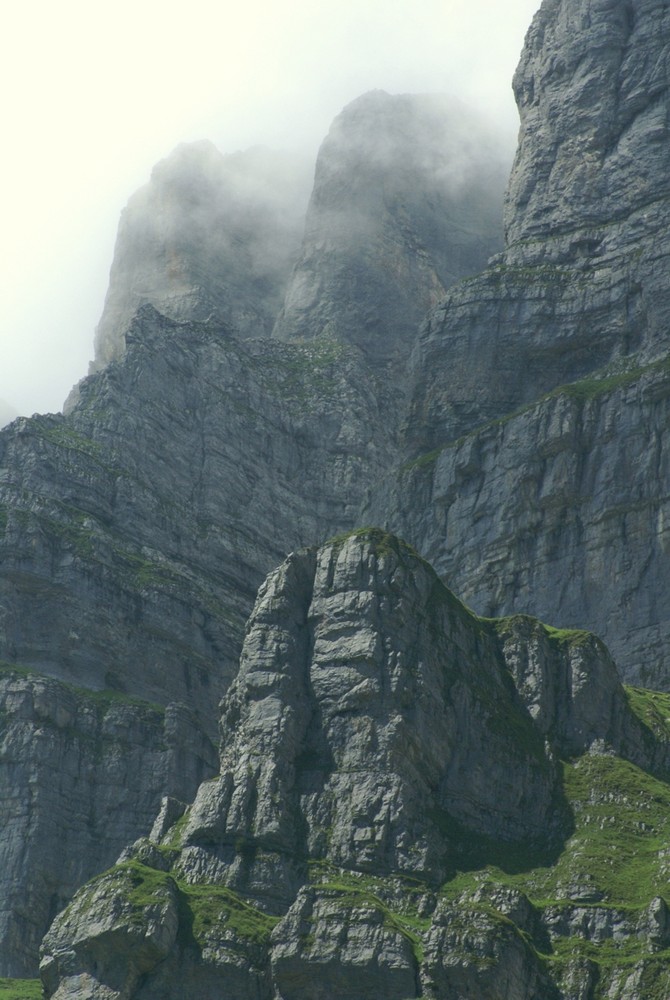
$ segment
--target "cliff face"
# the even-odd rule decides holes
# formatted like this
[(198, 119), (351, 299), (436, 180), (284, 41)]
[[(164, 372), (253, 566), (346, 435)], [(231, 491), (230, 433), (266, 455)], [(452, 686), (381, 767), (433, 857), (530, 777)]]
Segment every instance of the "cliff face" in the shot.
[(413, 358), (414, 384), (405, 426), (406, 463), (390, 478), (364, 516), (373, 522), (382, 520), (414, 543), (481, 614), (528, 611), (553, 621), (592, 628), (609, 643), (626, 678), (667, 686), (666, 558), (663, 527), (668, 490), (665, 426), (668, 311), (667, 246), (668, 181), (666, 167), (670, 138), (665, 123), (667, 84), (663, 67), (670, 29), (663, 3), (636, 5), (545, 2), (533, 21), (514, 83), (521, 117), (520, 141), (506, 197), (506, 250), (481, 274), (454, 287), (425, 324)]
[(33, 673), (0, 664), (0, 800), (3, 804), (0, 868), (2, 882), (0, 916), (0, 976), (34, 974), (35, 956), (46, 927), (83, 882), (115, 861), (122, 846), (149, 829), (164, 794), (189, 801), (201, 780), (216, 771), (216, 749), (201, 731), (187, 706), (170, 705), (167, 709), (112, 693), (94, 694)]
[[(505, 219), (505, 251), (490, 270), (452, 292), (424, 332), (417, 358), (416, 391), (412, 412), (412, 442), (423, 432), (429, 448), (511, 410), (559, 384), (580, 378), (610, 362), (633, 357), (641, 364), (662, 356), (668, 349), (667, 230), (668, 200), (667, 158), (668, 154), (666, 52), (670, 30), (667, 10), (662, 2), (644, 4), (571, 2), (545, 2), (533, 21), (514, 82), (521, 120), (519, 144), (507, 192)], [(438, 363), (449, 351), (450, 367)]]
[(670, 634), (668, 615), (667, 533), (670, 471), (666, 437), (670, 383), (667, 360), (608, 377), (588, 378), (556, 390), (512, 416), (495, 421), (419, 458), (386, 478), (365, 518), (373, 522), (382, 517), (420, 550), (430, 554), (439, 573), (483, 615), (506, 615), (522, 609), (573, 628), (587, 625), (605, 638), (623, 674), (631, 682), (664, 689), (668, 687), (667, 651)]
[[(638, 909), (621, 916), (610, 875), (572, 867), (572, 855), (593, 850), (594, 834), (573, 811), (600, 771), (668, 765), (668, 733), (655, 735), (631, 708), (605, 648), (588, 633), (559, 633), (527, 618), (485, 622), (471, 615), (408, 546), (381, 532), (366, 531), (291, 557), (264, 583), (252, 614), (236, 680), (222, 704), (220, 775), (202, 784), (192, 805), (175, 824), (159, 821), (150, 840), (139, 840), (111, 869), (82, 890), (53, 926), (44, 942), (42, 971), (47, 997), (176, 998), (191, 990), (207, 997), (227, 988), (236, 997), (445, 997), (453, 994), (510, 1000), (581, 995), (563, 981), (619, 980), (626, 966), (580, 967), (581, 948), (596, 940), (626, 939), (639, 958), (639, 973), (654, 966), (654, 950), (668, 948), (667, 912), (645, 884)], [(507, 883), (464, 876), (478, 855), (518, 874)], [(537, 903), (539, 871), (551, 858), (558, 883)], [(567, 775), (557, 761), (568, 753), (577, 759)], [(668, 799), (668, 787), (648, 774), (647, 781)], [(556, 953), (550, 967), (541, 956)]]
[(335, 120), (319, 152), (301, 253), (289, 283), (283, 309), (273, 333), (282, 339), (319, 337), (325, 334), (356, 345), (376, 361), (405, 361), (411, 351), (418, 325), (428, 311), (444, 296), (445, 289), (464, 276), (478, 272), (501, 246), (500, 202), (509, 167), (486, 126), (478, 122), (472, 111), (440, 96), (397, 95), (374, 91), (349, 104)]
[(154, 168), (150, 182), (132, 197), (121, 218), (106, 300), (96, 333), (94, 367), (100, 367), (124, 353), (126, 331), (139, 307), (148, 303), (173, 320), (214, 321), (232, 328), (240, 337), (269, 337), (302, 236), (305, 209), (310, 190), (312, 168), (307, 159), (257, 148), (224, 157), (210, 142), (183, 144)]
[(220, 325), (175, 324), (146, 306), (127, 333), (124, 357), (80, 384), (78, 405), (67, 415), (20, 420), (0, 435), (2, 534), (0, 655), (6, 660), (95, 688), (112, 688), (163, 703), (176, 699), (188, 702), (211, 728), (216, 726), (217, 703), (232, 678), (247, 616), (264, 573), (293, 547), (353, 525), (363, 498), (370, 467), (388, 465), (394, 426), (390, 395), (354, 350), (327, 340), (300, 347), (265, 341), (236, 342)]

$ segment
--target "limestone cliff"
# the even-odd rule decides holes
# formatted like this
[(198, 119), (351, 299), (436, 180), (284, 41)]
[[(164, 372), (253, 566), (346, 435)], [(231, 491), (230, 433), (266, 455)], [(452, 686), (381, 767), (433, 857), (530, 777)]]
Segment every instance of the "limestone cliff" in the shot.
[(424, 325), (413, 359), (414, 383), (405, 424), (405, 455), (364, 516), (388, 525), (414, 543), (481, 614), (527, 611), (565, 624), (593, 629), (607, 641), (626, 677), (668, 688), (667, 566), (664, 527), (668, 482), (665, 440), (668, 340), (668, 200), (665, 54), (670, 40), (670, 21), (664, 3), (546, 2), (534, 18), (514, 84), (521, 117), (520, 141), (508, 189), (505, 214), (506, 248), (483, 273), (454, 287)]
[[(167, 705), (175, 701), (187, 705), (201, 734), (215, 735), (219, 701), (233, 677), (249, 612), (262, 576), (291, 548), (354, 525), (371, 469), (389, 467), (395, 420), (391, 396), (356, 350), (326, 339), (295, 347), (275, 341), (238, 341), (218, 324), (175, 323), (145, 306), (127, 332), (124, 355), (80, 384), (77, 403), (69, 414), (21, 419), (0, 434), (0, 658), (78, 686)], [(130, 829), (141, 832), (158, 795), (168, 787), (166, 771), (142, 770), (137, 761), (133, 795), (109, 809), (111, 827), (100, 850), (91, 839), (86, 789), (64, 793), (60, 810), (43, 808), (30, 857), (15, 847), (31, 825), (3, 831), (13, 863), (0, 867), (0, 897), (6, 901), (0, 944), (7, 974), (36, 968), (36, 946), (55, 910), (40, 902), (48, 896), (63, 905), (81, 878), (109, 863)], [(36, 759), (11, 770), (1, 794), (29, 818), (41, 744), (35, 744)], [(105, 764), (96, 757), (87, 763), (91, 785), (107, 783)], [(26, 888), (37, 879), (57, 887), (36, 897)], [(3, 731), (3, 751), (11, 761), (16, 752), (11, 731)], [(70, 810), (70, 837), (59, 837), (61, 810)], [(146, 753), (163, 741), (156, 727), (146, 736)], [(30, 935), (24, 934), (27, 897), (31, 899)], [(131, 742), (124, 750), (134, 761), (139, 748)], [(45, 842), (58, 843), (58, 853), (41, 850)]]
[[(11, 829), (0, 870), (5, 970), (31, 971), (38, 936), (81, 879), (111, 863), (122, 844), (149, 830), (160, 793), (165, 799), (151, 835), (74, 898), (45, 941), (44, 983), (57, 998), (219, 996), (222, 978), (239, 999), (339, 996), (592, 1000), (595, 995), (641, 1000), (669, 992), (670, 920), (667, 907), (669, 697), (620, 687), (609, 653), (588, 633), (558, 632), (517, 613), (533, 611), (556, 624), (597, 629), (627, 677), (668, 687), (668, 365), (666, 53), (670, 31), (664, 2), (545, 0), (532, 25), (515, 83), (521, 115), (520, 144), (507, 194), (504, 248), (479, 275), (489, 244), (496, 156), (463, 179), (449, 142), (471, 159), (486, 144), (457, 130), (439, 101), (372, 94), (346, 108), (322, 148), (302, 251), (289, 281), (299, 235), (292, 177), (271, 196), (256, 154), (230, 161), (208, 146), (184, 147), (162, 164), (124, 217), (97, 348), (97, 369), (74, 393), (65, 415), (21, 419), (0, 433), (0, 656), (13, 665), (1, 729)], [(364, 533), (292, 557), (262, 587), (243, 646), (245, 623), (264, 575), (288, 553), (366, 523), (386, 524), (409, 539), (480, 615), (512, 615), (498, 623), (468, 613), (416, 556), (389, 537)], [(220, 775), (191, 792), (206, 771), (222, 698)], [(446, 288), (446, 295), (416, 335), (420, 315)], [(288, 293), (272, 339), (255, 337), (272, 326), (288, 282)]]
[(357, 345), (378, 362), (395, 360), (395, 374), (412, 349), (417, 327), (429, 309), (443, 297), (446, 289), (461, 277), (478, 272), (502, 243), (500, 204), (509, 167), (488, 126), (478, 120), (474, 111), (439, 95), (393, 95), (374, 90), (348, 105), (334, 122), (319, 152), (301, 253), (288, 286), (284, 306), (273, 333), (283, 339), (329, 336)]
[(506, 615), (520, 610), (573, 627), (589, 626), (606, 639), (622, 673), (630, 682), (668, 689), (667, 651), (670, 643), (668, 552), (670, 459), (666, 443), (670, 386), (667, 360), (608, 376), (603, 374), (561, 387), (509, 417), (494, 421), (416, 459), (387, 477), (366, 517), (386, 521), (429, 556), (445, 579), (483, 615)]
[[(666, 52), (670, 35), (670, 20), (663, 0), (635, 5), (615, 0), (594, 4), (587, 0), (546, 0), (532, 23), (514, 83), (521, 121), (519, 144), (507, 192), (505, 219), (505, 250), (490, 269), (452, 292), (424, 331), (417, 359), (416, 394), (412, 410), (412, 441), (422, 433), (430, 448), (488, 419), (499, 417), (561, 383), (573, 381), (614, 360), (634, 358), (644, 364), (667, 353), (669, 323), (667, 214), (670, 206), (666, 165), (668, 152)], [(450, 366), (438, 363), (448, 351)]]
[(28, 671), (0, 663), (0, 800), (3, 804), (0, 849), (1, 894), (0, 917), (0, 976), (34, 974), (35, 956), (46, 928), (83, 882), (114, 861), (123, 845), (148, 830), (163, 795), (169, 794), (180, 800), (190, 800), (201, 780), (216, 771), (216, 751), (186, 706), (173, 703), (166, 708), (109, 692), (95, 694)]
[[(635, 905), (622, 908), (620, 881), (599, 855), (612, 812), (611, 789), (620, 774), (618, 816), (641, 808), (655, 834), (668, 826), (658, 802), (670, 800), (670, 788), (653, 774), (670, 763), (670, 734), (649, 697), (623, 691), (605, 647), (587, 633), (557, 632), (527, 618), (496, 621), (476, 619), (405, 544), (378, 531), (362, 531), (291, 557), (263, 584), (249, 623), (238, 676), (222, 704), (220, 775), (202, 784), (192, 805), (174, 824), (164, 809), (150, 836), (123, 853), (117, 865), (83, 888), (54, 924), (43, 944), (42, 974), (47, 997), (141, 1000), (227, 993), (237, 998), (388, 998), (476, 996), (481, 1000), (531, 1000), (537, 996), (577, 1000), (585, 984), (599, 976), (602, 986), (631, 979), (630, 956), (635, 954), (637, 979), (666, 983), (658, 961), (670, 944), (668, 912), (657, 894), (666, 864), (650, 856), (641, 867)], [(625, 940), (626, 957), (597, 958), (593, 944)], [(630, 865), (645, 841), (641, 829), (623, 849), (618, 865)]]
[(394, 416), (391, 395), (354, 349), (324, 339), (301, 347), (270, 341), (238, 341), (220, 324), (175, 324), (145, 305), (127, 333), (124, 356), (80, 384), (78, 405), (67, 415), (18, 420), (0, 435), (0, 657), (90, 688), (111, 688), (165, 704), (174, 699), (190, 703), (208, 727), (215, 728), (218, 701), (233, 677), (246, 620), (264, 573), (292, 548), (354, 525), (372, 468), (387, 468), (393, 447)]

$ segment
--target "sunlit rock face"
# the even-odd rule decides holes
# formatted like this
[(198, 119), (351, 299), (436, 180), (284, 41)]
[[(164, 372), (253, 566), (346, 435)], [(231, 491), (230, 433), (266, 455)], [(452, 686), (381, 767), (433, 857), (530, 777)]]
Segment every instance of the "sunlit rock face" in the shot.
[(95, 338), (95, 367), (102, 366), (123, 353), (127, 328), (138, 307), (147, 303), (174, 320), (214, 321), (228, 325), (241, 337), (261, 337), (269, 335), (283, 298), (285, 286), (302, 237), (304, 215), (312, 179), (312, 163), (300, 154), (279, 153), (260, 147), (224, 157), (209, 141), (181, 145), (154, 168), (150, 182), (133, 195), (121, 218), (106, 300)]
[(541, 857), (544, 868), (559, 856), (573, 828), (559, 759), (576, 756), (589, 760), (620, 755), (643, 766), (664, 765), (667, 747), (635, 718), (604, 645), (588, 633), (560, 633), (526, 617), (500, 622), (475, 618), (406, 544), (378, 530), (363, 530), (291, 556), (265, 580), (249, 621), (238, 676), (222, 703), (220, 774), (201, 784), (192, 805), (169, 819), (167, 803), (151, 833), (125, 850), (114, 867), (83, 887), (53, 925), (43, 942), (41, 970), (47, 996), (59, 1000), (84, 994), (91, 1000), (174, 1000), (186, 995), (230, 995), (240, 1000), (336, 998), (340, 1000), (468, 996), (484, 1000), (576, 1000), (581, 994), (557, 987), (564, 965), (543, 960), (550, 936), (593, 942), (617, 935), (642, 951), (641, 940), (662, 940), (665, 909), (656, 899), (640, 921), (605, 904), (597, 912), (531, 902), (522, 890), (465, 880), (460, 895), (449, 887), (473, 845), (530, 860)]
[(553, 237), (567, 249), (570, 234), (594, 228), (589, 246), (583, 233), (581, 252), (598, 255), (613, 246), (612, 234), (598, 229), (604, 225), (619, 234), (639, 235), (661, 225), (660, 211), (664, 211), (670, 190), (670, 179), (666, 168), (669, 137), (667, 115), (668, 78), (666, 70), (670, 12), (663, 0), (580, 2), (546, 0), (532, 23), (513, 83), (521, 118), (518, 150), (507, 198), (506, 233), (508, 245), (540, 237), (551, 251)]
[(302, 249), (274, 333), (283, 339), (331, 336), (356, 344), (375, 360), (406, 359), (413, 345), (418, 324), (457, 279), (478, 272), (501, 246), (501, 200), (509, 166), (489, 127), (479, 121), (476, 114), (455, 100), (433, 95), (393, 95), (377, 90), (355, 100), (336, 118), (319, 152)]

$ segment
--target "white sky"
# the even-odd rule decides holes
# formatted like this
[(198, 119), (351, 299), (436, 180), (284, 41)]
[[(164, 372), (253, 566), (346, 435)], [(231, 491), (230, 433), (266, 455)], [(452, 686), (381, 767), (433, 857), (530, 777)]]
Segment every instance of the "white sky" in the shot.
[(379, 88), (392, 92), (449, 92), (487, 113), (514, 139), (518, 122), (510, 85), (526, 31), (540, 0), (371, 0), (235, 0), (118, 0), (113, 4), (92, 0), (3, 0), (0, 46), (3, 146), (0, 173), (2, 220), (0, 304), (0, 396), (22, 414), (59, 410), (71, 386), (87, 372), (95, 326), (101, 313), (119, 214), (132, 192), (147, 180), (153, 165), (182, 141), (209, 138), (226, 154), (258, 143), (285, 148), (300, 146), (315, 150), (343, 105), (369, 89)]

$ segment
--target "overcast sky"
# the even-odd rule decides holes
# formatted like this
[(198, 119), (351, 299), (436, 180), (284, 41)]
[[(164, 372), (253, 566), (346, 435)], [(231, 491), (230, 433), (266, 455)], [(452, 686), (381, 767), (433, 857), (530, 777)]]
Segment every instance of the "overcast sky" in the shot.
[(322, 0), (188, 0), (116, 0), (115, 5), (88, 0), (33, 0), (4, 7), (0, 53), (0, 83), (3, 95), (2, 228), (3, 281), (0, 285), (0, 396), (22, 414), (59, 410), (71, 386), (88, 371), (95, 327), (102, 308), (119, 214), (132, 192), (147, 180), (153, 165), (182, 141), (209, 138), (226, 154), (260, 143), (275, 147), (316, 149), (335, 115), (348, 101), (377, 87), (392, 92), (448, 92), (483, 111), (514, 140), (518, 123), (510, 82), (527, 28), (541, 0)]

